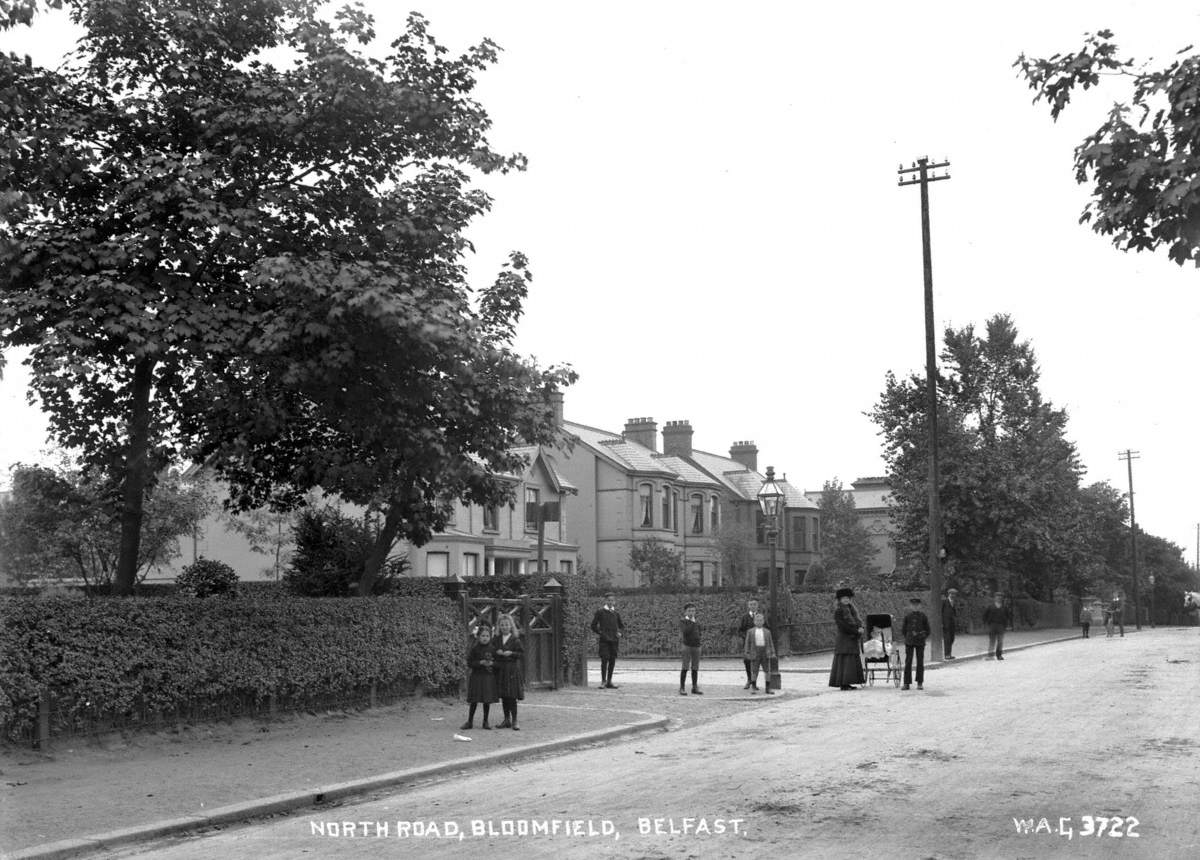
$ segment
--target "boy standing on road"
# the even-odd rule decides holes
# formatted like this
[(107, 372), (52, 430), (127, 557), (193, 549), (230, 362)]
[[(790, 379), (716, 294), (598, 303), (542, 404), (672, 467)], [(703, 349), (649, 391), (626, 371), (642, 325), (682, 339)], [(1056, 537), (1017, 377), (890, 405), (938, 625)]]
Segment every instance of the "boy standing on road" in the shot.
[(988, 630), (989, 644), (986, 660), (991, 660), (994, 654), (995, 660), (1003, 660), (1002, 652), (1004, 635), (1006, 627), (1006, 615), (1003, 605), (1003, 599), (1001, 594), (995, 593), (993, 604), (984, 610), (982, 619)]
[(685, 686), (686, 676), (690, 667), (693, 695), (703, 695), (702, 691), (698, 687), (698, 670), (701, 648), (701, 627), (696, 620), (696, 606), (692, 603), (687, 603), (684, 608), (684, 616), (681, 620), (680, 625), (682, 638), (682, 666), (680, 674), (680, 682), (679, 695), (688, 695)]
[(955, 637), (956, 627), (957, 599), (958, 590), (951, 587), (947, 592), (941, 604), (941, 618), (943, 641), (944, 659), (953, 659), (952, 648)]
[[(739, 636), (743, 644), (748, 630), (755, 626), (755, 616), (759, 614), (758, 603), (756, 599), (752, 598), (747, 601), (747, 611), (742, 614), (738, 629)], [(745, 658), (744, 663), (747, 681), (743, 689), (752, 689), (757, 692), (756, 676), (752, 672), (752, 662), (751, 658)]]
[(609, 592), (605, 597), (605, 603), (594, 615), (590, 629), (599, 636), (598, 651), (601, 663), (601, 678), (600, 689), (616, 689), (617, 685), (612, 684), (612, 676), (618, 652), (618, 643), (623, 630), (623, 624), (619, 615), (615, 608), (615, 596)]
[(1082, 629), (1082, 638), (1090, 638), (1089, 632), (1093, 617), (1091, 607), (1084, 605), (1080, 612), (1080, 622)]
[(767, 694), (774, 694), (770, 682), (770, 659), (776, 656), (772, 635), (765, 625), (764, 615), (757, 613), (754, 620), (754, 626), (747, 630), (744, 641), (744, 659), (751, 664), (753, 673), (751, 677), (752, 682), (751, 693), (758, 693), (757, 681), (758, 673), (761, 667), (764, 677), (764, 689)]
[(930, 621), (921, 607), (923, 602), (920, 597), (911, 597), (910, 601), (911, 609), (905, 616), (902, 623), (901, 631), (905, 644), (905, 658), (902, 690), (909, 690), (912, 682), (912, 664), (915, 655), (916, 661), (916, 678), (918, 690), (923, 690), (924, 664), (924, 653), (926, 641), (931, 633)]

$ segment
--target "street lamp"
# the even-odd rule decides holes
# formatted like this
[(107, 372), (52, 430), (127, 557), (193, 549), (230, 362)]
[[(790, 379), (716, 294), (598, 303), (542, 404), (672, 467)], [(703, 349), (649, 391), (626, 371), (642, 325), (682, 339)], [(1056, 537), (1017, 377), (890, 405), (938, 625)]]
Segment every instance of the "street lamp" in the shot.
[(781, 678), (778, 666), (779, 643), (778, 580), (776, 565), (776, 550), (778, 534), (778, 517), (780, 505), (784, 494), (775, 481), (773, 466), (768, 466), (765, 481), (757, 495), (764, 518), (764, 524), (770, 549), (769, 564), (769, 612), (771, 620), (771, 631), (775, 646), (775, 656), (770, 659), (770, 673), (768, 681), (768, 690), (779, 690), (781, 686)]

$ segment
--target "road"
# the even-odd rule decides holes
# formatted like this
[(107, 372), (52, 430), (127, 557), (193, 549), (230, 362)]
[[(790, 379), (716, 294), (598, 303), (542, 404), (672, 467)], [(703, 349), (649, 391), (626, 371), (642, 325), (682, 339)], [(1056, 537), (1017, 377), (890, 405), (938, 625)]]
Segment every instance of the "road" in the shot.
[(1193, 858), (1200, 855), (1200, 637), (1194, 627), (1065, 642), (1011, 653), (1003, 662), (965, 661), (930, 674), (925, 692), (903, 692), (886, 686), (793, 699), (710, 723), (423, 785), (399, 793), (206, 835), (144, 846), (120, 855), (165, 858), (253, 857), (260, 858), (456, 857), (585, 858), (791, 857), (1000, 858), (1047, 857)]

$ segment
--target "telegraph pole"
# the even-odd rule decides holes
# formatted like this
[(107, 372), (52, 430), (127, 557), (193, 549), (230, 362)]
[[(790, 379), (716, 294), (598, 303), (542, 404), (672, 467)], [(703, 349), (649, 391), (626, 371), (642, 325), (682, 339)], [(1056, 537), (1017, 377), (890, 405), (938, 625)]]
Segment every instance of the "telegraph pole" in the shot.
[(1139, 458), (1139, 452), (1133, 452), (1127, 449), (1124, 453), (1119, 452), (1119, 459), (1126, 461), (1128, 466), (1129, 496), (1131, 519), (1131, 551), (1133, 590), (1135, 613), (1135, 629), (1141, 631), (1140, 618), (1139, 590), (1136, 541), (1136, 523), (1134, 511), (1134, 496), (1132, 476), (1132, 460)]
[[(933, 303), (928, 184), (950, 178), (948, 172), (934, 176), (931, 172), (950, 167), (948, 161), (930, 164), (928, 157), (922, 157), (909, 168), (899, 167), (899, 186), (919, 184), (920, 192), (924, 286), (927, 389), (927, 411), (929, 446), (929, 528), (930, 610), (940, 606), (943, 581), (941, 563), (942, 540), (940, 506), (938, 494), (939, 482), (937, 410), (936, 342)], [(937, 659), (936, 655), (942, 652), (942, 629), (938, 610), (938, 623), (932, 624), (931, 659)]]

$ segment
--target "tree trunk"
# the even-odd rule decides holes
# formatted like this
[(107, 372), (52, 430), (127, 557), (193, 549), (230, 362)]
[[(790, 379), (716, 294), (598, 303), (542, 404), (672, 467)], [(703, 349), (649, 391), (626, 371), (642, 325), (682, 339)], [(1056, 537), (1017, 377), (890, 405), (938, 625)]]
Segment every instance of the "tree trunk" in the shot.
[(150, 399), (152, 384), (153, 360), (144, 357), (135, 366), (131, 392), (130, 437), (122, 493), (120, 546), (112, 591), (113, 595), (128, 595), (132, 593), (138, 564), (145, 491), (149, 478)]
[(370, 596), (383, 565), (386, 561), (396, 538), (402, 518), (396, 506), (390, 505), (386, 513), (382, 527), (376, 537), (374, 545), (365, 563), (363, 574), (359, 582), (357, 592), (359, 596)]

